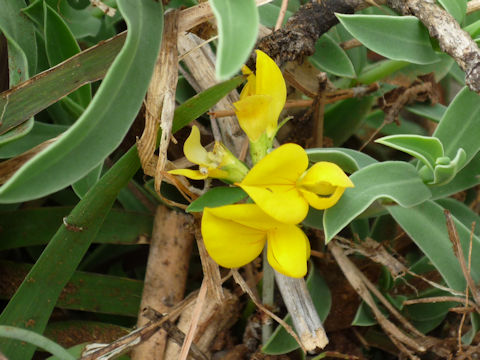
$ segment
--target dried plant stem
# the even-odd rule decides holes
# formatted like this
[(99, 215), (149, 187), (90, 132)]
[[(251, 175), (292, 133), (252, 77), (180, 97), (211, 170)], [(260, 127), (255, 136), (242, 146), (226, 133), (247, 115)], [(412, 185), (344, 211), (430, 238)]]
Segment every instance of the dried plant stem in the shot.
[[(271, 309), (274, 307), (274, 300), (275, 278), (274, 271), (268, 261), (267, 256), (267, 249), (265, 248), (263, 252), (263, 262), (262, 291), (262, 299), (263, 305)], [(265, 322), (262, 326), (262, 343), (265, 344), (270, 337), (272, 333), (272, 324), (269, 322)]]
[[(164, 206), (159, 206), (156, 211), (148, 260), (141, 305), (141, 310), (150, 307), (161, 313), (168, 313), (170, 308), (182, 299), (185, 290), (190, 254), (194, 240), (193, 231), (193, 216), (171, 210)], [(166, 343), (166, 332), (160, 330), (148, 340), (136, 348), (132, 355), (132, 360), (151, 360), (162, 359)], [(141, 327), (149, 321), (139, 314), (137, 326)]]
[(476, 11), (480, 10), (480, 0), (472, 0), (468, 2), (467, 3), (467, 14), (469, 14)]
[(288, 0), (282, 0), (282, 2), (278, 17), (276, 22), (275, 29), (275, 30), (279, 30), (281, 27), (285, 18), (286, 13), (288, 5)]
[(322, 324), (309, 293), (304, 279), (298, 279), (285, 276), (275, 271), (275, 278), (285, 304), (292, 318), (296, 330), (304, 347), (309, 351), (313, 351), (317, 348), (324, 348), (328, 343), (328, 339)]

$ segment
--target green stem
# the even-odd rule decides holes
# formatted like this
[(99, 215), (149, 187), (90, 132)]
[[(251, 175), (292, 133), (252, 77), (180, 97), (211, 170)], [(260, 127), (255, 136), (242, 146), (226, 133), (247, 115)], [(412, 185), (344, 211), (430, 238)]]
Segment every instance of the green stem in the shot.
[[(268, 261), (267, 256), (267, 248), (265, 248), (263, 252), (263, 270), (262, 293), (262, 299), (263, 305), (270, 309), (272, 309), (274, 305), (274, 298), (275, 278), (274, 271)], [(266, 344), (272, 333), (272, 326), (270, 322), (262, 324), (262, 344)]]

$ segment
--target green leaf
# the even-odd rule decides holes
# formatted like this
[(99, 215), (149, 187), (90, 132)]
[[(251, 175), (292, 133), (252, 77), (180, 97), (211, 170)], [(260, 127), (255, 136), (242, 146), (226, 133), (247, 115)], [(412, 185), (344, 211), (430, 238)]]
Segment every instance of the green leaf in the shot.
[[(55, 305), (57, 308), (84, 311), (106, 314), (113, 314), (132, 317), (137, 317), (138, 315), (143, 287), (143, 281), (135, 280), (122, 277), (78, 271), (76, 271), (63, 289)], [(4, 285), (0, 289), (0, 299), (9, 299), (21, 282), (32, 268), (30, 264), (10, 262), (1, 260), (0, 263), (0, 277)]]
[(352, 321), (351, 325), (356, 326), (371, 326), (377, 324), (377, 321), (374, 316), (369, 306), (363, 301), (362, 301), (358, 308), (353, 320)]
[(433, 172), (436, 165), (436, 159), (444, 156), (444, 152), (442, 144), (439, 139), (434, 137), (415, 135), (391, 135), (393, 136), (388, 136), (375, 140), (375, 142), (382, 144), (406, 153), (420, 160)]
[[(36, 209), (23, 209), (11, 211), (4, 211), (0, 212), (0, 223), (1, 233), (0, 250), (47, 244), (55, 234), (59, 227), (63, 222), (63, 218), (71, 212), (72, 207), (43, 207)], [(93, 243), (132, 245), (138, 244), (142, 238), (150, 236), (153, 223), (153, 217), (149, 214), (142, 213), (117, 209), (112, 209), (108, 214), (96, 237), (92, 239)]]
[(90, 171), (87, 175), (71, 185), (75, 193), (80, 199), (84, 197), (91, 187), (93, 187), (100, 177), (102, 171), (103, 165), (103, 161), (102, 163)]
[(352, 136), (361, 124), (374, 102), (375, 98), (371, 96), (367, 96), (360, 99), (349, 99), (339, 102), (327, 110), (325, 111), (324, 130), (325, 135), (333, 140), (334, 145), (338, 146), (342, 144), (351, 136)]
[(62, 347), (58, 344), (41, 335), (31, 331), (16, 327), (0, 325), (0, 338), (5, 338), (14, 339), (28, 343), (39, 347), (47, 351), (63, 360), (75, 360), (76, 358), (67, 352), (67, 350)]
[[(429, 259), (442, 276), (449, 287), (455, 290), (463, 292), (465, 290), (466, 282), (458, 261), (453, 252), (452, 244), (449, 238), (443, 208), (432, 201), (427, 201), (413, 208), (406, 209), (399, 206), (390, 206), (386, 208), (402, 228)], [(470, 229), (464, 225), (454, 217), (454, 220), (464, 254), (468, 255), (469, 242), (470, 238)], [(480, 263), (473, 261), (471, 269), (471, 274), (476, 283), (480, 280)], [(479, 253), (480, 249), (480, 240), (477, 236), (473, 236), (473, 254)]]
[(461, 148), (457, 150), (457, 154), (454, 159), (450, 160), (450, 158), (446, 157), (438, 159), (434, 171), (433, 181), (428, 184), (435, 185), (443, 185), (448, 183), (452, 181), (456, 175), (465, 164), (466, 162), (466, 155), (464, 150)]
[(474, 235), (480, 236), (480, 216), (473, 211), (467, 206), (459, 201), (452, 198), (437, 199), (436, 202), (445, 209), (449, 210), (455, 218), (462, 222), (462, 224), (468, 228), (471, 228), (472, 224), (475, 223)]
[[(281, 4), (278, 3), (278, 1), (274, 2), (262, 5), (263, 6), (258, 7), (259, 19), (260, 23), (264, 26), (270, 28), (274, 28), (275, 26), (280, 12)], [(294, 1), (289, 1), (283, 24), (285, 24), (289, 17), (293, 15), (298, 9), (298, 1), (296, 5)]]
[(126, 36), (125, 32), (96, 46), (88, 49), (53, 68), (32, 78), (21, 86), (2, 93), (0, 97), (0, 107), (3, 113), (3, 121), (0, 125), (0, 134), (5, 132), (23, 122), (68, 94), (83, 85), (103, 78), (112, 62), (124, 43)]
[(414, 166), (404, 162), (388, 161), (367, 166), (353, 174), (350, 178), (356, 187), (348, 188), (334, 207), (325, 210), (323, 219), (326, 242), (330, 241), (335, 235), (356, 217), (368, 208), (375, 200), (384, 198), (389, 199), (399, 204), (404, 207), (412, 207), (430, 198), (431, 194), (429, 190), (423, 183), (419, 177)]
[(180, 106), (175, 109), (174, 115), (174, 119), (172, 127), (172, 132), (174, 133), (179, 130), (204, 113), (227, 94), (245, 81), (244, 76), (239, 76), (218, 84), (209, 88), (186, 101)]
[(340, 76), (352, 78), (356, 77), (356, 73), (353, 65), (350, 59), (343, 49), (327, 34), (323, 34), (315, 45), (315, 52), (313, 56), (309, 57), (310, 62), (321, 70)]
[(0, 136), (0, 149), (2, 148), (1, 145), (5, 145), (9, 143), (16, 143), (15, 139), (16, 140), (20, 139), (27, 136), (31, 131), (33, 128), (34, 124), (34, 120), (35, 119), (31, 118), (30, 119), (19, 125), (7, 132), (1, 135)]
[[(326, 283), (317, 270), (312, 265), (310, 273), (306, 281), (307, 287), (310, 293), (313, 302), (321, 321), (325, 320), (329, 313), (331, 305), (331, 293)], [(293, 337), (287, 333), (285, 329), (280, 324), (275, 330), (272, 335), (262, 349), (262, 352), (271, 355), (285, 354), (299, 348), (299, 346)], [(289, 313), (284, 319), (292, 327), (292, 321)]]
[(11, 88), (19, 82), (27, 79), (31, 76), (36, 73), (37, 63), (37, 48), (35, 36), (35, 29), (32, 23), (24, 17), (20, 10), (26, 6), (25, 0), (0, 0), (0, 8), (2, 9), (0, 13), (0, 31), (5, 37), (7, 41), (9, 55), (10, 83)]
[(335, 14), (339, 20), (352, 35), (368, 48), (392, 60), (401, 60), (419, 64), (427, 64), (435, 62), (439, 60), (431, 45), (429, 35), (427, 30), (417, 18), (412, 16), (405, 16), (399, 17), (395, 16), (373, 15), (355, 15)]
[(362, 72), (357, 78), (357, 81), (364, 84), (370, 84), (383, 79), (388, 76), (403, 68), (407, 67), (410, 63), (406, 61), (392, 60), (381, 60), (365, 67)]
[(466, 87), (464, 87), (455, 97), (448, 107), (433, 135), (441, 141), (444, 147), (445, 155), (451, 158), (455, 157), (459, 148), (463, 148), (466, 154), (466, 165), (475, 155), (480, 149), (480, 141), (478, 141), (478, 134), (480, 134), (480, 121), (478, 121), (480, 114), (480, 96)]
[(400, 124), (399, 125), (394, 122), (388, 124), (384, 124), (385, 113), (382, 110), (378, 109), (373, 111), (368, 114), (365, 120), (365, 125), (371, 129), (366, 129), (365, 133), (357, 133), (358, 136), (363, 135), (366, 137), (373, 131), (380, 129), (380, 134), (389, 135), (409, 134), (414, 135), (427, 135), (427, 130), (417, 123), (413, 121), (408, 120), (400, 116), (399, 119)]
[[(28, 134), (7, 144), (0, 145), (0, 159), (10, 158), (18, 155), (34, 147), (39, 144), (60, 134), (65, 131), (68, 127), (61, 125), (48, 124), (36, 121), (32, 121), (33, 127)], [(25, 124), (26, 126), (30, 126), (30, 120), (21, 125)], [(17, 127), (10, 131), (14, 131), (19, 127)], [(9, 134), (11, 132), (7, 132), (5, 135)]]
[(447, 108), (447, 107), (441, 104), (429, 105), (419, 103), (413, 105), (404, 107), (405, 109), (415, 114), (420, 116), (425, 117), (436, 122), (440, 122)]
[[(49, 63), (51, 67), (56, 65), (80, 52), (81, 50), (69, 28), (60, 16), (45, 2), (43, 3), (44, 21), (44, 33), (46, 52)], [(91, 88), (89, 84), (77, 90), (69, 96), (81, 106), (86, 108), (91, 100)]]
[(364, 167), (377, 162), (375, 159), (366, 154), (347, 148), (313, 148), (305, 150), (309, 158), (309, 161), (313, 163), (323, 161), (333, 162), (342, 168), (346, 173), (352, 173)]
[(218, 187), (211, 189), (207, 192), (194, 201), (187, 207), (186, 212), (202, 212), (205, 207), (215, 207), (232, 204), (244, 199), (248, 196), (241, 188), (237, 187)]
[[(41, 197), (63, 188), (85, 176), (119, 145), (129, 128), (142, 104), (157, 55), (161, 38), (161, 30), (163, 23), (163, 14), (161, 4), (152, 0), (143, 0), (141, 5), (124, 0), (120, 7), (129, 27), (126, 43), (112, 65), (89, 106), (73, 126), (63, 134), (61, 138), (27, 162), (0, 189), (0, 203), (19, 202)], [(123, 91), (128, 87), (129, 91)]]
[(438, 0), (439, 3), (443, 6), (445, 10), (453, 16), (457, 21), (457, 22), (461, 24), (466, 14), (467, 8), (467, 0)]
[[(31, 330), (42, 333), (58, 298), (63, 288), (70, 279), (92, 241), (96, 236), (113, 204), (118, 193), (127, 183), (140, 166), (136, 147), (133, 147), (108, 171), (96, 185), (77, 205), (65, 220), (66, 225), (62, 224), (57, 231), (0, 316), (0, 323), (15, 326), (24, 327), (28, 325)], [(35, 348), (24, 343), (0, 340), (0, 347), (5, 355), (11, 360), (25, 360), (31, 357)], [(125, 0), (119, 0), (119, 4), (123, 5)], [(30, 324), (29, 319), (34, 319), (34, 323)]]
[(224, 80), (236, 74), (248, 58), (255, 44), (258, 35), (259, 19), (257, 8), (255, 0), (245, 0), (241, 1), (231, 0), (209, 0), (213, 12), (217, 20), (219, 39), (217, 54), (216, 74), (219, 79)]
[(471, 188), (476, 185), (480, 183), (480, 154), (477, 154), (465, 167), (456, 174), (452, 181), (444, 185), (436, 186), (430, 188), (432, 195), (432, 199), (437, 199), (449, 196), (464, 190)]

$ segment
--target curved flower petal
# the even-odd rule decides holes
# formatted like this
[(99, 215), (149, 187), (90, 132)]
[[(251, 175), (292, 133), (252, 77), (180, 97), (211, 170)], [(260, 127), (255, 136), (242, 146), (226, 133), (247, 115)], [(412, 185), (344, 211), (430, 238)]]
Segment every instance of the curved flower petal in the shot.
[(259, 139), (262, 134), (266, 131), (267, 127), (272, 121), (277, 122), (277, 118), (274, 118), (270, 110), (271, 108), (272, 98), (268, 95), (252, 95), (242, 99), (239, 101), (233, 104), (236, 109), (235, 113), (236, 113), (240, 126), (247, 135), (250, 140), (254, 142)]
[(221, 266), (229, 268), (240, 267), (254, 260), (261, 252), (265, 244), (267, 236), (267, 231), (256, 229), (248, 225), (242, 224), (249, 215), (256, 212), (253, 204), (243, 204), (241, 205), (232, 205), (215, 208), (205, 208), (203, 214), (201, 230), (206, 248), (211, 257)]
[(354, 187), (354, 185), (347, 175), (343, 171), (339, 166), (334, 163), (328, 162), (317, 162), (306, 172), (298, 182), (297, 185), (302, 188), (320, 194), (328, 195), (328, 185), (335, 187), (341, 187), (345, 188), (350, 187)]
[(191, 132), (189, 136), (186, 140), (184, 144), (184, 153), (187, 159), (191, 162), (195, 164), (208, 164), (209, 160), (208, 159), (208, 153), (205, 148), (201, 145), (200, 138), (200, 132), (197, 126), (192, 126)]
[(248, 96), (255, 95), (256, 93), (256, 79), (255, 75), (248, 67), (244, 65), (242, 68), (242, 72), (244, 75), (248, 75), (247, 80), (247, 82), (243, 88), (240, 95), (240, 100), (241, 100)]
[(206, 179), (209, 175), (208, 173), (202, 174), (199, 170), (183, 169), (174, 169), (176, 170), (172, 170), (168, 171), (169, 174), (178, 175), (184, 176), (194, 180), (201, 180)]
[(306, 217), (308, 210), (308, 205), (306, 201), (295, 187), (297, 179), (306, 169), (308, 165), (308, 158), (304, 150), (299, 145), (293, 144), (285, 144), (276, 149), (265, 157), (254, 166), (242, 181), (238, 185), (243, 188), (260, 208), (273, 218), (281, 222), (289, 224), (296, 224), (302, 221)]
[(307, 261), (310, 255), (310, 245), (308, 239), (301, 229), (293, 225), (285, 225), (268, 233), (267, 254), (268, 261), (275, 270), (287, 276), (298, 278), (305, 276), (307, 272)]
[(299, 177), (304, 173), (308, 166), (308, 157), (304, 149), (297, 144), (289, 143), (279, 147), (267, 155), (253, 167), (239, 185), (242, 186), (246, 185), (251, 186), (280, 185), (295, 185)]
[(275, 122), (269, 124), (268, 135), (271, 136), (276, 132), (278, 118), (286, 102), (286, 85), (281, 71), (274, 61), (266, 54), (258, 49), (256, 52), (257, 56), (256, 63), (256, 94), (263, 95), (269, 95), (273, 98), (270, 110)]
[(241, 187), (263, 211), (276, 220), (282, 223), (291, 224), (297, 224), (304, 220), (308, 212), (308, 204), (300, 192), (292, 185), (249, 186), (240, 184)]
[(314, 208), (319, 210), (323, 210), (331, 207), (335, 205), (338, 201), (342, 195), (345, 190), (345, 187), (337, 187), (331, 195), (327, 197), (317, 195), (313, 192), (308, 191), (304, 190), (300, 190), (302, 194), (308, 203)]

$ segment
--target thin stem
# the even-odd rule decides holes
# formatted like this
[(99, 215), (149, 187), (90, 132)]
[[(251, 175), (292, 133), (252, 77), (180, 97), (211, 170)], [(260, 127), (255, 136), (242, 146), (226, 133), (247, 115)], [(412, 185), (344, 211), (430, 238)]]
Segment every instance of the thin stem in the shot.
[[(268, 261), (267, 256), (267, 248), (265, 248), (263, 252), (263, 271), (262, 294), (262, 299), (263, 305), (270, 309), (272, 309), (274, 305), (274, 294), (275, 282), (274, 271)], [(272, 325), (270, 321), (263, 323), (262, 326), (262, 344), (266, 344), (272, 333)]]

